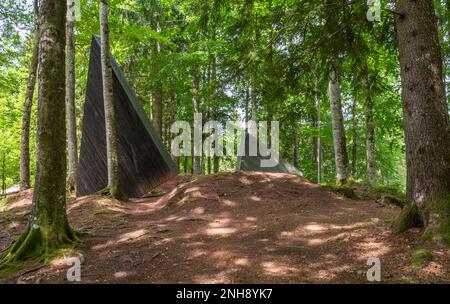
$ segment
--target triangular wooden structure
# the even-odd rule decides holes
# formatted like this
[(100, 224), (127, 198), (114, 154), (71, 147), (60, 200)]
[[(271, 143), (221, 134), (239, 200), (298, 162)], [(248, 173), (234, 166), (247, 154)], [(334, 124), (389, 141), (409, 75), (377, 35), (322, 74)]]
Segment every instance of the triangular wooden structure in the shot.
[[(161, 139), (150, 122), (138, 101), (131, 87), (126, 80), (119, 66), (113, 56), (111, 57), (113, 80), (113, 91), (118, 140), (118, 148), (121, 186), (124, 193), (129, 197), (140, 197), (152, 189), (178, 173), (177, 167), (165, 148)], [(102, 86), (100, 37), (93, 37), (92, 41), (82, 126), (82, 136), (77, 177), (77, 196), (82, 196), (92, 194), (104, 189), (107, 185), (107, 173), (106, 140)]]

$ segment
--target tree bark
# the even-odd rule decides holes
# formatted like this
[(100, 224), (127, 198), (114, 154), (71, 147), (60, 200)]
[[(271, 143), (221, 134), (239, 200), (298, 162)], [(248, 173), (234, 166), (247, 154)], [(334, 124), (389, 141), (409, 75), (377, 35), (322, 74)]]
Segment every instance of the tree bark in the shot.
[(376, 158), (375, 135), (375, 129), (373, 113), (373, 100), (371, 95), (372, 93), (372, 88), (371, 80), (368, 74), (366, 84), (368, 89), (367, 92), (365, 108), (366, 124), (366, 159), (367, 181), (370, 186), (374, 186), (376, 182)]
[(66, 136), (65, 113), (65, 48), (66, 0), (40, 0), (40, 42), (38, 80), (39, 91), (38, 96), (37, 129), (37, 153), (35, 189), (32, 201), (32, 206), (28, 224), (24, 234), (20, 238), (11, 248), (0, 264), (0, 268), (10, 265), (10, 263), (33, 256), (42, 256), (50, 253), (56, 249), (76, 241), (77, 237), (70, 227), (68, 222), (66, 210)]
[(75, 13), (74, 8), (75, 4), (75, 0), (67, 0), (68, 12), (73, 18), (67, 18), (66, 31), (66, 47), (67, 51), (66, 58), (67, 84), (66, 82), (66, 109), (67, 131), (68, 152), (69, 166), (67, 181), (67, 188), (70, 192), (75, 190), (75, 186), (78, 161), (77, 150), (76, 120), (75, 99), (75, 54), (74, 31), (74, 17)]
[(20, 191), (22, 191), (30, 188), (30, 154), (29, 150), (30, 128), (30, 124), (34, 91), (35, 87), (39, 53), (39, 9), (37, 0), (34, 0), (34, 12), (35, 24), (34, 42), (31, 61), (28, 72), (29, 76), (28, 76), (22, 120), (22, 123), (20, 153)]
[(254, 75), (251, 76), (250, 87), (250, 92), (251, 110), (251, 120), (252, 120), (257, 123), (257, 101), (255, 89), (255, 79)]
[(351, 169), (351, 173), (354, 177), (356, 175), (357, 161), (357, 121), (356, 114), (357, 106), (357, 102), (356, 98), (353, 99), (352, 108), (352, 158)]
[(336, 177), (337, 184), (343, 184), (347, 182), (348, 176), (348, 159), (346, 145), (346, 140), (341, 102), (340, 79), (339, 73), (340, 71), (338, 62), (331, 66), (329, 74), (329, 85), (328, 90), (331, 107), (332, 117), (332, 122), (333, 142), (335, 155)]
[(293, 164), (295, 168), (299, 168), (299, 138), (298, 134), (297, 125), (294, 121), (294, 128), (293, 130), (294, 134), (293, 153)]
[(318, 131), (317, 142), (317, 153), (316, 151), (317, 157), (317, 182), (320, 183), (321, 181), (321, 169), (322, 165), (321, 148), (321, 102), (317, 94), (317, 83), (314, 98), (315, 98), (315, 102), (317, 114), (317, 127)]
[(156, 85), (155, 94), (154, 105), (154, 109), (153, 120), (155, 128), (157, 132), (161, 137), (162, 139), (163, 132), (162, 134), (163, 114), (162, 102), (163, 96), (163, 91), (162, 82), (158, 80)]
[(153, 121), (153, 105), (154, 101), (153, 100), (153, 94), (151, 90), (149, 92), (149, 117), (150, 121)]
[[(162, 132), (163, 116), (163, 86), (161, 80), (158, 79), (156, 83), (155, 93), (154, 108), (153, 120), (155, 128), (157, 132), (161, 137), (163, 136)], [(161, 53), (161, 45), (159, 41), (157, 41), (156, 44), (156, 51), (159, 56)], [(156, 24), (156, 29), (159, 34), (161, 31), (161, 27), (159, 21)], [(158, 69), (160, 68), (159, 66)]]
[(7, 151), (3, 150), (2, 161), (2, 192), (1, 192), (4, 197), (6, 197), (6, 172), (5, 174), (6, 168), (6, 152)]
[(447, 24), (448, 36), (450, 40), (450, 0), (446, 0), (447, 16)]
[(401, 232), (413, 226), (423, 225), (426, 229), (424, 236), (450, 245), (450, 127), (448, 113), (448, 106), (445, 99), (442, 71), (442, 60), (437, 27), (437, 22), (432, 1), (424, 0), (398, 0), (397, 7), (396, 25), (401, 72), (407, 167), (407, 202), (409, 203), (395, 223), (396, 232)]
[(106, 138), (108, 181), (107, 189), (112, 196), (118, 199), (124, 199), (120, 184), (120, 178), (119, 163), (117, 147), (117, 134), (115, 118), (115, 113), (113, 95), (113, 83), (110, 56), (110, 41), (109, 34), (108, 11), (108, 0), (100, 0), (100, 20), (101, 42), (101, 64), (102, 72), (103, 94), (104, 104), (105, 120)]
[[(198, 113), (199, 113), (199, 95), (198, 91), (199, 87), (197, 71), (198, 70), (194, 69), (192, 75), (192, 91), (193, 111), (194, 115)], [(194, 152), (192, 158), (193, 166), (192, 173), (196, 175), (201, 174), (202, 171), (201, 156), (196, 156), (201, 152), (195, 150), (195, 144), (192, 145)]]

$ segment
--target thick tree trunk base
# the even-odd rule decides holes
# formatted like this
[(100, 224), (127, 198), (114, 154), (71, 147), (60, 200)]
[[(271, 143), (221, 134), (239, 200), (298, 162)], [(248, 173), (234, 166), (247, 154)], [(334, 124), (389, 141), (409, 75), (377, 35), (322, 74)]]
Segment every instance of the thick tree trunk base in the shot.
[(72, 230), (67, 224), (67, 227), (58, 228), (52, 227), (42, 227), (36, 228), (28, 227), (27, 229), (20, 238), (0, 259), (0, 271), (4, 271), (10, 268), (16, 268), (20, 262), (33, 258), (37, 258), (42, 261), (53, 255), (57, 250), (67, 248), (74, 248), (79, 241), (78, 237), (84, 234)]
[(433, 241), (441, 245), (450, 246), (450, 193), (437, 200), (427, 205), (428, 207), (421, 211), (416, 204), (410, 204), (403, 208), (401, 213), (394, 222), (393, 225), (394, 234), (399, 234), (408, 230), (411, 228), (417, 227), (424, 228), (422, 236), (422, 241)]
[(353, 184), (354, 184), (355, 181), (354, 178), (350, 175), (343, 179), (336, 179), (336, 186), (338, 187), (342, 187), (349, 186)]
[(423, 222), (419, 213), (418, 207), (414, 204), (409, 204), (403, 208), (400, 214), (395, 220), (393, 224), (393, 231), (395, 235), (400, 234), (412, 228), (417, 227), (423, 227)]
[(450, 194), (448, 194), (430, 204), (428, 214), (428, 219), (426, 228), (422, 237), (423, 240), (430, 240), (435, 242), (441, 245), (450, 246)]
[(111, 196), (116, 199), (122, 201), (128, 201), (128, 197), (124, 194), (120, 188), (121, 187), (114, 187), (112, 188), (105, 188), (97, 192), (97, 194), (105, 196)]

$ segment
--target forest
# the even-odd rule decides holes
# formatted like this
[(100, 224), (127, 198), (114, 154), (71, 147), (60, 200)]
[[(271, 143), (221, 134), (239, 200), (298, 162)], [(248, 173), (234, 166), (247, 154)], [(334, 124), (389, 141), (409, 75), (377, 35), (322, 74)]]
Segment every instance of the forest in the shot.
[[(0, 283), (118, 283), (386, 283), (450, 283), (450, 0), (21, 0), (3, 0), (0, 9)], [(263, 136), (256, 156), (223, 153), (226, 145), (238, 146), (239, 138), (221, 133), (224, 144), (212, 143), (213, 153), (193, 139), (197, 131), (195, 117), (201, 114), (203, 121), (226, 127), (230, 121), (243, 126), (244, 138), (249, 139), (250, 121), (259, 124), (254, 134)], [(278, 151), (279, 164), (270, 170), (259, 165), (261, 142)], [(182, 153), (174, 153), (179, 128), (193, 127), (183, 145)], [(206, 144), (209, 127), (205, 124), (199, 136)], [(382, 274), (368, 270), (381, 263)]]

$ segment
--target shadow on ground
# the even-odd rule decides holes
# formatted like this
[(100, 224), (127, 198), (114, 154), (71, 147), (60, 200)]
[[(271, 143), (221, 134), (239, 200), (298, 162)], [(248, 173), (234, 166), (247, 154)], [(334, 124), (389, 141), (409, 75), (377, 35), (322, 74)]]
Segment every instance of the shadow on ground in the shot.
[[(124, 203), (103, 197), (92, 196), (69, 200), (68, 209), (71, 224), (78, 229), (93, 232), (94, 236), (85, 239), (79, 253), (83, 256), (81, 283), (366, 283), (367, 261), (371, 256), (381, 259), (382, 282), (450, 282), (449, 250), (428, 245), (434, 256), (433, 261), (419, 269), (412, 269), (410, 254), (422, 244), (418, 243), (419, 231), (414, 230), (397, 237), (391, 236), (390, 223), (401, 209), (391, 206), (381, 207), (372, 201), (351, 200), (323, 188), (295, 175), (266, 173), (225, 173), (198, 177), (180, 175), (160, 187), (166, 194), (160, 197), (136, 199)], [(31, 190), (17, 195), (0, 213), (0, 250), (7, 247), (23, 228), (30, 208)], [(65, 283), (68, 265), (60, 260), (34, 272), (14, 275), (0, 282), (19, 282)]]

